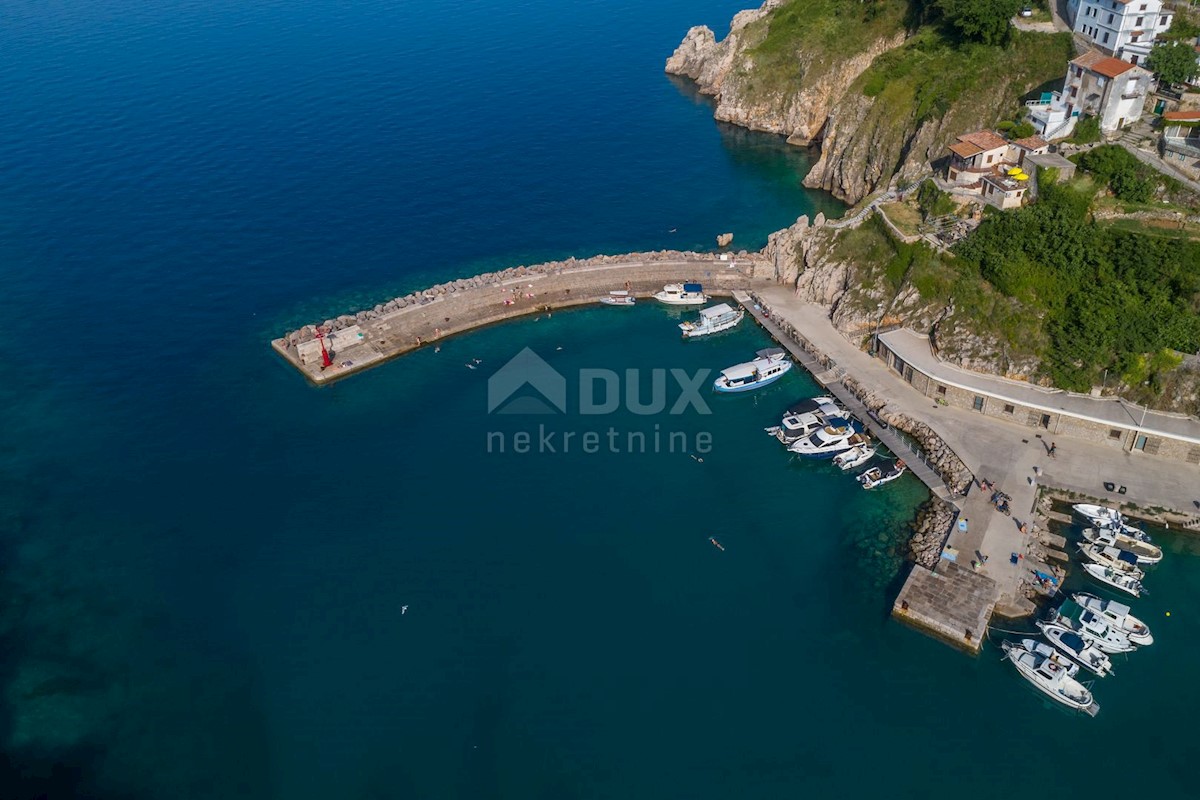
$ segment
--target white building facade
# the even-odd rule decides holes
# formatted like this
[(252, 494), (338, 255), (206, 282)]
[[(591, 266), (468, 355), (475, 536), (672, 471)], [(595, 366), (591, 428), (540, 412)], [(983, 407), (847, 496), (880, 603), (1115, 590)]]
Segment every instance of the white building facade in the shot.
[(1026, 104), (1031, 120), (1039, 134), (1046, 139), (1057, 139), (1070, 135), (1080, 115), (1099, 117), (1101, 132), (1111, 135), (1140, 118), (1153, 79), (1151, 72), (1129, 62), (1093, 50), (1078, 57), (1069, 63), (1062, 90), (1054, 92), (1040, 101), (1031, 101)]
[(1157, 36), (1169, 29), (1173, 15), (1172, 10), (1163, 8), (1162, 0), (1068, 0), (1068, 11), (1071, 15), (1073, 30), (1089, 40), (1103, 52), (1134, 64), (1144, 63)]

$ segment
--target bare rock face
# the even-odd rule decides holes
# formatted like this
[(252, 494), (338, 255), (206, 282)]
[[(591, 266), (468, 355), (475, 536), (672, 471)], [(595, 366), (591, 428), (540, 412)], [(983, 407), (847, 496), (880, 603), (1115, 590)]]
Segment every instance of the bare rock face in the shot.
[(717, 42), (713, 31), (706, 26), (696, 26), (690, 29), (681, 43), (666, 63), (666, 73), (688, 77), (695, 81), (702, 94), (720, 96), (725, 79), (733, 70), (737, 59), (743, 56), (743, 51), (747, 45), (743, 40), (746, 27), (760, 19), (782, 4), (784, 0), (766, 0), (759, 9), (739, 11), (732, 20), (729, 34), (721, 42)]
[(733, 232), (719, 234), (716, 238), (717, 244), (720, 248), (728, 247), (733, 242)]

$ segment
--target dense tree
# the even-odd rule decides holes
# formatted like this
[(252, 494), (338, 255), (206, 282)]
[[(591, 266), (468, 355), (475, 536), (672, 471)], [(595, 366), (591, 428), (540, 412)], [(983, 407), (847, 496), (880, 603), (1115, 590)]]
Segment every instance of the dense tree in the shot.
[(1010, 29), (1010, 20), (1017, 10), (1020, 0), (936, 0), (936, 4), (946, 20), (966, 39), (989, 45), (999, 45), (1007, 42)]
[(1186, 82), (1200, 76), (1200, 66), (1197, 62), (1197, 54), (1192, 46), (1183, 42), (1175, 41), (1154, 46), (1146, 62), (1148, 68), (1154, 71), (1161, 81), (1173, 84)]

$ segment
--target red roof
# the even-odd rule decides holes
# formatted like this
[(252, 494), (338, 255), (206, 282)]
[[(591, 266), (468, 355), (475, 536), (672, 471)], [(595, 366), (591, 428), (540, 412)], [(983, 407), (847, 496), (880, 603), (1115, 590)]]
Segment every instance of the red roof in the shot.
[(982, 150), (991, 150), (1006, 147), (1008, 143), (1003, 137), (991, 131), (982, 130), (957, 137), (960, 142), (967, 142), (974, 145)]
[(1190, 111), (1173, 111), (1164, 113), (1163, 118), (1170, 121), (1200, 121), (1200, 110), (1192, 110)]
[(1092, 71), (1109, 78), (1114, 78), (1135, 67), (1133, 64), (1114, 57), (1107, 57), (1097, 61), (1088, 67)]
[(1014, 140), (1012, 144), (1027, 150), (1036, 150), (1049, 146), (1048, 142), (1039, 136), (1036, 135), (1025, 138)]
[(949, 149), (964, 159), (969, 158), (984, 151), (974, 144), (967, 142), (960, 141), (950, 145)]

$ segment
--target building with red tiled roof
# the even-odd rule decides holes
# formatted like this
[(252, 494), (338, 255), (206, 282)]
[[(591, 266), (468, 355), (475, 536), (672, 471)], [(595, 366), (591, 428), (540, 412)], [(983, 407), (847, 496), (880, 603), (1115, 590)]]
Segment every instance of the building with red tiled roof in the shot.
[(1200, 110), (1183, 110), (1163, 113), (1162, 151), (1164, 159), (1194, 178), (1200, 178)]
[(1027, 152), (1045, 152), (1049, 145), (1038, 137), (1029, 137), (1011, 143), (995, 131), (982, 130), (961, 135), (948, 148), (951, 154), (946, 178), (958, 187), (957, 192), (979, 196), (982, 201), (1001, 209), (1014, 208), (1021, 205), (1030, 186), (1030, 176), (1019, 168)]
[(1153, 81), (1152, 73), (1143, 68), (1093, 50), (1078, 56), (1069, 63), (1062, 90), (1053, 93), (1048, 101), (1027, 104), (1031, 118), (1040, 135), (1048, 140), (1069, 136), (1079, 118), (1086, 115), (1099, 118), (1101, 131), (1107, 134), (1113, 133), (1140, 118)]

